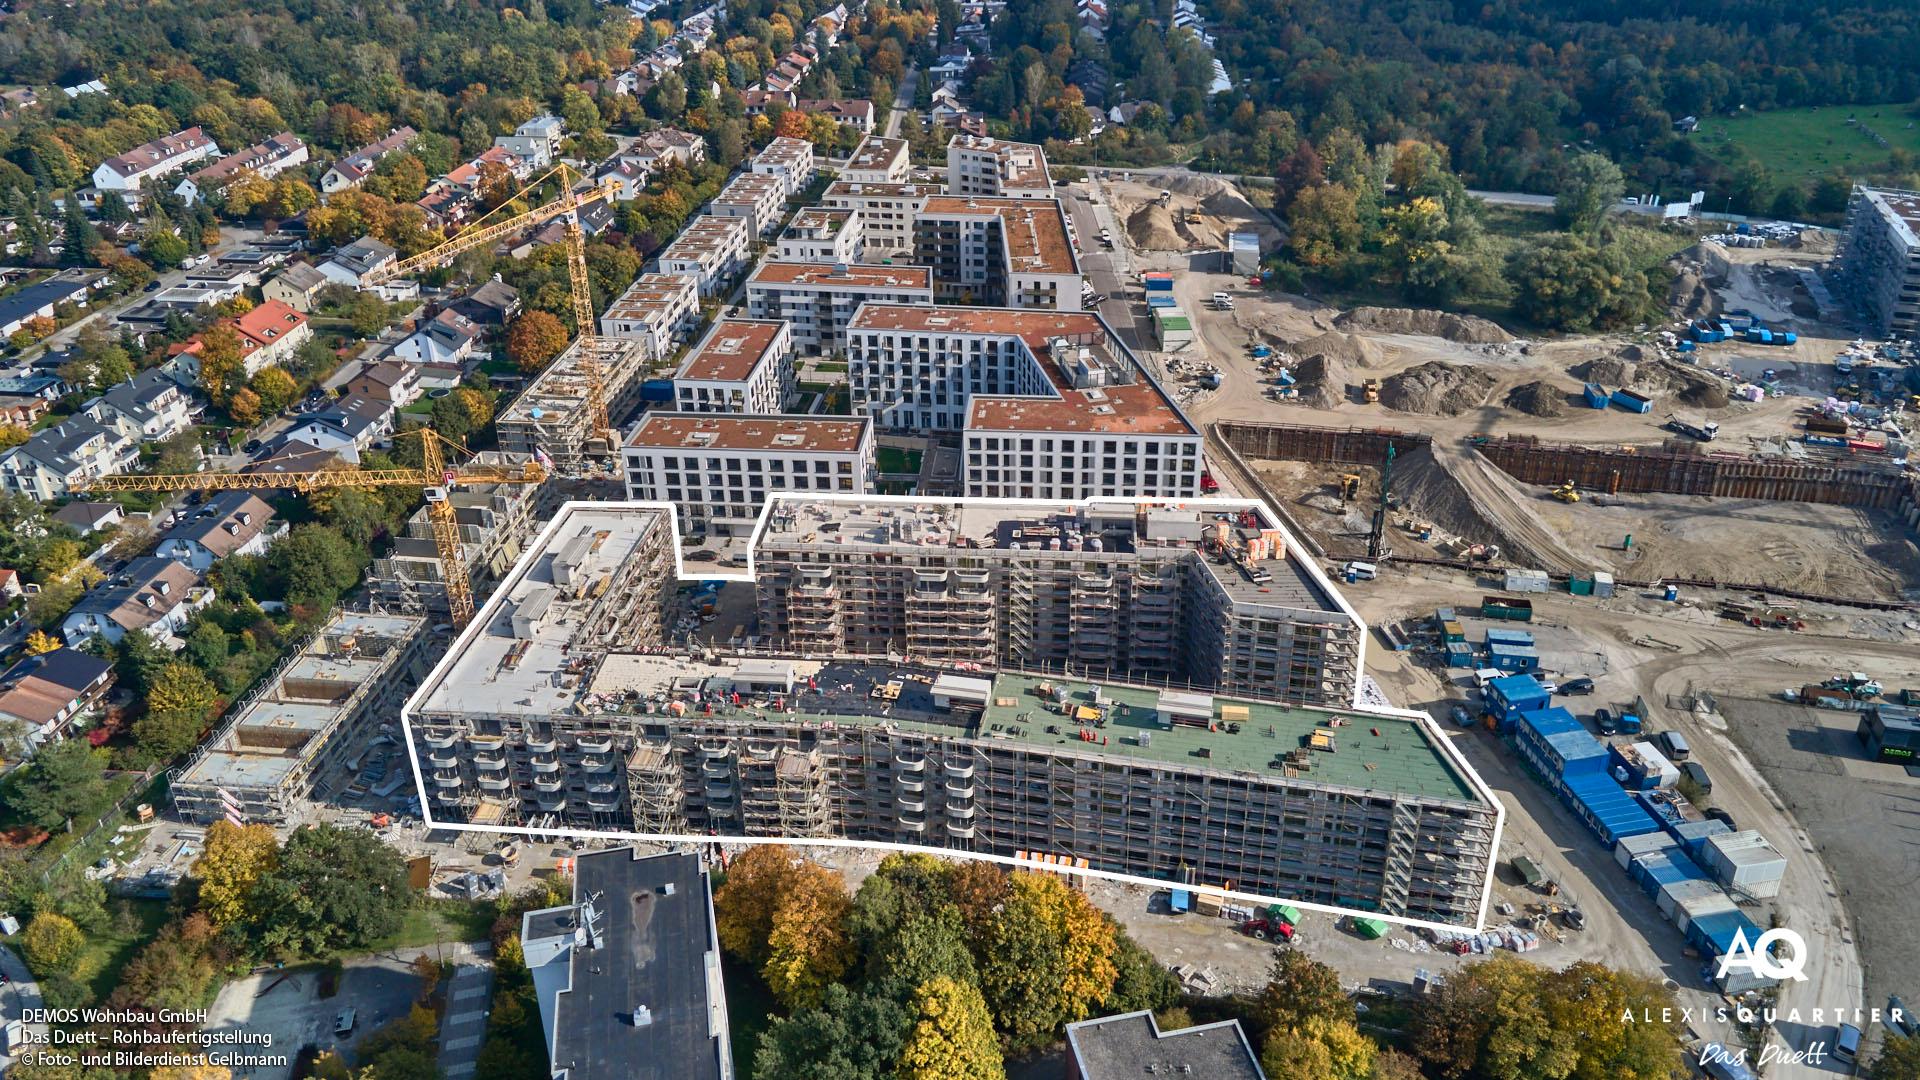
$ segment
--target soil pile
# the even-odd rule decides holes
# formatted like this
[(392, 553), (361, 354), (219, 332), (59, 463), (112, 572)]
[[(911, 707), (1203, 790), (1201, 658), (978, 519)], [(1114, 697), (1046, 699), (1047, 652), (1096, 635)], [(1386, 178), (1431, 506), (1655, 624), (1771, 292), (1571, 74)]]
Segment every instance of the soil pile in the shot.
[(1462, 344), (1502, 344), (1514, 341), (1514, 337), (1496, 324), (1483, 318), (1422, 309), (1359, 307), (1342, 314), (1335, 319), (1334, 325), (1341, 329), (1431, 336)]
[(1379, 397), (1384, 406), (1395, 411), (1431, 415), (1454, 416), (1481, 405), (1497, 381), (1495, 374), (1478, 367), (1431, 361), (1408, 369), (1385, 380)]
[(1531, 416), (1540, 417), (1559, 417), (1567, 412), (1567, 394), (1548, 382), (1536, 381), (1516, 386), (1506, 395), (1505, 404), (1509, 407)]
[(1334, 358), (1346, 365), (1370, 368), (1382, 365), (1390, 359), (1389, 353), (1379, 345), (1355, 334), (1330, 331), (1291, 345), (1292, 352), (1302, 356), (1322, 355)]
[(1717, 316), (1723, 310), (1715, 284), (1724, 284), (1725, 255), (1709, 260), (1701, 245), (1695, 245), (1673, 256), (1667, 264), (1675, 271), (1669, 291), (1669, 309), (1673, 318), (1687, 320)]
[(1145, 250), (1176, 251), (1185, 250), (1188, 244), (1175, 229), (1171, 213), (1164, 207), (1150, 203), (1137, 209), (1127, 218), (1126, 229), (1130, 242), (1135, 248)]
[(1837, 251), (1840, 234), (1831, 230), (1812, 228), (1801, 231), (1789, 245), (1792, 248), (1817, 254), (1833, 254)]
[(1634, 378), (1636, 365), (1616, 355), (1599, 357), (1583, 363), (1574, 365), (1568, 369), (1569, 374), (1587, 383), (1595, 383), (1607, 387), (1630, 384)]
[(1346, 366), (1338, 358), (1324, 354), (1315, 354), (1307, 357), (1292, 369), (1301, 401), (1311, 407), (1321, 409), (1334, 409), (1346, 400), (1349, 375)]
[(1671, 396), (1691, 407), (1703, 409), (1726, 408), (1730, 401), (1726, 388), (1719, 380), (1696, 369), (1670, 360), (1660, 359), (1651, 363), (1639, 365), (1631, 384), (1636, 389), (1649, 394)]

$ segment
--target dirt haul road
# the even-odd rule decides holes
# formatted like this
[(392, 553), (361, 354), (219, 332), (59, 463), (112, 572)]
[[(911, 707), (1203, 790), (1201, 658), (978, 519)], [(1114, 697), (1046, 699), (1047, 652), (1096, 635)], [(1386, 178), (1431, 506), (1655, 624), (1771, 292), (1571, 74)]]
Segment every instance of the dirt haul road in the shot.
[[(1696, 758), (1717, 778), (1712, 797), (1745, 828), (1758, 829), (1789, 857), (1780, 895), (1770, 903), (1788, 927), (1804, 935), (1810, 951), (1805, 981), (1784, 984), (1777, 1007), (1801, 1012), (1799, 1025), (1781, 1024), (1774, 1043), (1796, 1051), (1832, 1037), (1833, 1008), (1869, 1008), (1855, 934), (1838, 887), (1804, 830), (1745, 756), (1725, 738), (1720, 718), (1665, 706), (1701, 691), (1745, 691), (1799, 684), (1820, 671), (1863, 670), (1892, 684), (1912, 681), (1917, 665), (1913, 640), (1887, 641), (1795, 635), (1747, 628), (1718, 619), (1709, 611), (1629, 596), (1600, 604), (1586, 598), (1535, 596), (1536, 624), (1573, 629), (1606, 653), (1608, 672), (1592, 702), (1630, 700), (1639, 693), (1653, 705), (1654, 727), (1688, 734)], [(1571, 875), (1577, 897), (1625, 898), (1613, 912), (1584, 908), (1599, 923), (1622, 925), (1639, 941), (1609, 961), (1674, 977), (1684, 988), (1683, 1005), (1719, 1004), (1719, 999), (1701, 991), (1695, 961), (1681, 958), (1681, 937), (1646, 902), (1591, 834), (1512, 763), (1512, 754), (1482, 732), (1448, 732), (1510, 808), (1508, 852), (1533, 835), (1550, 862)], [(1473, 607), (1483, 589), (1461, 578), (1418, 575), (1395, 569), (1371, 586), (1346, 592), (1369, 622), (1418, 616), (1442, 605)], [(1429, 667), (1414, 667), (1406, 655), (1369, 649), (1368, 667), (1394, 700), (1412, 707), (1439, 707), (1464, 695)], [(1773, 1078), (1824, 1077), (1822, 1069), (1777, 1062), (1767, 1073)], [(1728, 1040), (1733, 1032), (1715, 1023), (1696, 1020), (1690, 1025), (1705, 1037)], [(1503, 771), (1514, 773), (1522, 791), (1500, 781)], [(1816, 1022), (1815, 1008), (1828, 1011)]]

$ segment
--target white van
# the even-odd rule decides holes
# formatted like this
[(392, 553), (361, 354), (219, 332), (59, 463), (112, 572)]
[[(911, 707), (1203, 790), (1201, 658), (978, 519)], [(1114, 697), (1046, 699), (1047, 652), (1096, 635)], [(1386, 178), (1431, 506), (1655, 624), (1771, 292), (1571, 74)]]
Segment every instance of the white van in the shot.
[(1357, 580), (1374, 580), (1377, 576), (1377, 568), (1375, 564), (1365, 562), (1351, 561), (1343, 569), (1343, 576), (1351, 576)]
[(1230, 294), (1222, 292), (1216, 292), (1212, 294), (1211, 301), (1214, 308), (1218, 310), (1232, 310), (1234, 306), (1234, 301)]

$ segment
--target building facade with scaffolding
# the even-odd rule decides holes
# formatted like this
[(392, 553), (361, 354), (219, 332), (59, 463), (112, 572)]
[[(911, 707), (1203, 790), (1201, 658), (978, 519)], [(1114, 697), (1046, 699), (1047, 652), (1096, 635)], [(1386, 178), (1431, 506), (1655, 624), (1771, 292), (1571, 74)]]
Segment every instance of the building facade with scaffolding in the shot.
[[(461, 556), (469, 571), (470, 595), (481, 596), (510, 570), (538, 526), (538, 510), (546, 501), (546, 486), (522, 484), (475, 484), (448, 492), (457, 520)], [(366, 580), (369, 604), (376, 610), (446, 619), (449, 608), (443, 568), (428, 510), (424, 505), (409, 518), (401, 536), (396, 537), (386, 554), (375, 559)], [(508, 455), (484, 451), (473, 457), (478, 462), (510, 467), (520, 463)]]
[[(410, 702), (405, 716), (433, 820), (494, 827), (653, 836), (856, 840), (1014, 858), (1457, 925), (1479, 922), (1501, 822), (1498, 802), (1424, 714), (1356, 706), (1361, 625), (1316, 571), (1255, 584), (1287, 560), (1283, 542), (1232, 511), (1190, 518), (1191, 507), (775, 498), (754, 549), (755, 599), (768, 652), (747, 656), (665, 646), (673, 579), (671, 510), (646, 504), (568, 504)], [(805, 516), (796, 507), (839, 508), (835, 516)]]

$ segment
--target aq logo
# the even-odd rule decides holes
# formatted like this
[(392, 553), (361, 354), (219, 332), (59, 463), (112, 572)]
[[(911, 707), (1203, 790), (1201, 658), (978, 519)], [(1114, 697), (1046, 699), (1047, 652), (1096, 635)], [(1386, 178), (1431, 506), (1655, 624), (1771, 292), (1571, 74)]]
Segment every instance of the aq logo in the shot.
[[(1740, 967), (1757, 976), (1777, 980), (1805, 981), (1804, 968), (1808, 959), (1807, 947), (1801, 934), (1785, 928), (1775, 928), (1766, 931), (1750, 943), (1742, 927), (1736, 933), (1729, 949), (1721, 958), (1717, 978), (1724, 979), (1731, 970)], [(1787, 955), (1783, 958), (1774, 955), (1773, 948), (1776, 944), (1787, 946)]]

